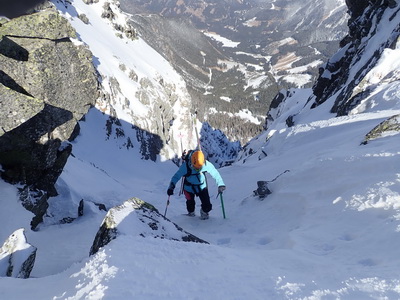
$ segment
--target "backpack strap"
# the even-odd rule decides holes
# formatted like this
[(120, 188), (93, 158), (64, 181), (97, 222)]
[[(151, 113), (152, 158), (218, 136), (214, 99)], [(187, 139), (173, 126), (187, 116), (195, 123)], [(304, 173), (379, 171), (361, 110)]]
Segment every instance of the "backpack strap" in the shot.
[(192, 155), (194, 152), (194, 150), (189, 150), (185, 157), (186, 169), (187, 167), (187, 173), (183, 176), (186, 177), (191, 176), (192, 172), (192, 170), (190, 166), (189, 161), (190, 160)]

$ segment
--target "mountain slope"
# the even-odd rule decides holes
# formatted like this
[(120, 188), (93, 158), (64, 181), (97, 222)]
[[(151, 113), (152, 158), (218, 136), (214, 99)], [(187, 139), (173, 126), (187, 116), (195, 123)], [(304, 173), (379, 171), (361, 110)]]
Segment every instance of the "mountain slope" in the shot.
[[(184, 196), (173, 195), (166, 216), (188, 231), (207, 241), (209, 245), (187, 243), (130, 235), (120, 236), (90, 258), (88, 252), (105, 213), (95, 203), (111, 207), (135, 196), (153, 204), (162, 212), (166, 206), (166, 191), (170, 178), (177, 169), (171, 161), (142, 161), (139, 149), (122, 147), (116, 131), (110, 132), (109, 138), (105, 139), (104, 123), (110, 116), (93, 107), (81, 125), (81, 135), (72, 143), (73, 153), (57, 183), (60, 195), (51, 202), (44, 224), (36, 232), (26, 231), (28, 242), (38, 248), (37, 260), (30, 279), (2, 278), (0, 288), (5, 299), (205, 299), (396, 299), (400, 297), (398, 268), (400, 217), (399, 130), (387, 130), (364, 144), (365, 136), (385, 120), (400, 114), (400, 98), (396, 92), (398, 83), (392, 80), (388, 85), (378, 72), (371, 71), (368, 78), (375, 83), (374, 103), (363, 110), (363, 102), (353, 109), (351, 114), (340, 116), (330, 112), (335, 102), (334, 96), (312, 109), (313, 89), (291, 90), (289, 95), (271, 114), (268, 130), (253, 139), (239, 161), (220, 170), (227, 187), (224, 197), (227, 219), (223, 219), (215, 185), (210, 177), (210, 191), (214, 208), (208, 221), (185, 217)], [(0, 212), (3, 223), (0, 240), (19, 227), (28, 227), (31, 216), (18, 203), (17, 187), (0, 182), (2, 208)], [(397, 52), (387, 48), (372, 69), (378, 70), (397, 61)], [(263, 200), (252, 195), (258, 180), (268, 180), (272, 194)], [(391, 19), (382, 19), (376, 35), (383, 39), (393, 36)], [(58, 220), (67, 216), (76, 217), (78, 203), (83, 199), (85, 203), (84, 215), (69, 224), (60, 224)], [(357, 60), (364, 63), (369, 59), (360, 54)], [(386, 13), (393, 13), (396, 8), (386, 7)], [(295, 122), (289, 128), (287, 121), (289, 117)], [(143, 65), (143, 73), (152, 71)]]
[[(274, 96), (280, 88), (311, 86), (321, 64), (337, 50), (339, 41), (347, 32), (346, 22), (348, 18), (344, 1), (323, 1), (319, 0), (297, 1), (257, 1), (253, 0), (239, 1), (177, 1), (155, 0), (150, 1), (134, 0), (121, 0), (121, 9), (131, 14), (131, 19), (140, 36), (167, 59), (182, 76), (186, 83), (192, 99), (192, 110), (198, 110), (200, 120), (209, 122), (213, 127), (221, 130), (232, 140), (238, 140), (243, 144), (261, 131), (264, 117)], [(252, 115), (252, 120), (241, 119), (239, 114), (245, 110)]]
[[(167, 183), (176, 169), (172, 163), (155, 163), (133, 159), (130, 153), (120, 149), (112, 142), (103, 142), (98, 128), (102, 125), (92, 112), (82, 124), (82, 134), (74, 145), (74, 153), (58, 183), (67, 193), (54, 200), (49, 211), (48, 223), (37, 232), (27, 232), (28, 240), (39, 248), (37, 262), (32, 275), (41, 278), (30, 279), (22, 286), (12, 279), (0, 282), (0, 286), (18, 284), (18, 289), (3, 289), (9, 298), (23, 298), (35, 289), (33, 299), (45, 299), (57, 296), (63, 299), (120, 299), (128, 297), (174, 299), (220, 297), (226, 299), (242, 299), (250, 297), (256, 299), (323, 299), (327, 297), (373, 299), (379, 297), (398, 297), (397, 249), (400, 245), (398, 216), (400, 185), (400, 178), (395, 166), (400, 154), (397, 147), (400, 134), (360, 146), (364, 134), (395, 111), (375, 112), (350, 117), (326, 118), (325, 110), (319, 108), (312, 113), (313, 122), (305, 120), (292, 128), (279, 130), (270, 138), (267, 157), (259, 160), (257, 155), (250, 156), (246, 162), (223, 168), (221, 172), (228, 188), (224, 196), (227, 219), (222, 219), (221, 208), (215, 197), (216, 187), (209, 179), (214, 207), (210, 220), (205, 221), (180, 215), (185, 211), (183, 197), (173, 196), (166, 216), (187, 230), (212, 243), (206, 246), (129, 236), (123, 236), (112, 242), (92, 258), (87, 258), (88, 250), (104, 214), (90, 202), (100, 202), (109, 206), (119, 204), (133, 194), (153, 204), (161, 211), (165, 209)], [(60, 212), (75, 211), (67, 207), (76, 205), (82, 197), (86, 203), (85, 215), (71, 224), (49, 226)], [(273, 193), (262, 201), (251, 195), (257, 180), (272, 180), (286, 169), (290, 170), (268, 185)], [(2, 183), (2, 189), (12, 196), (16, 189)], [(119, 151), (118, 159), (109, 160), (109, 151)], [(23, 210), (5, 206), (3, 213), (7, 214), (12, 208), (20, 214)], [(258, 137), (258, 141), (265, 141), (266, 133)], [(20, 221), (27, 220), (21, 215)]]

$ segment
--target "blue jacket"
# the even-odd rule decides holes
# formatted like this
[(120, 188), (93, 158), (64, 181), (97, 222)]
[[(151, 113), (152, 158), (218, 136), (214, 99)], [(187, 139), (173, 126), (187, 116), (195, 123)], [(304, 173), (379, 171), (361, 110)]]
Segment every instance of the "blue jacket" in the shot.
[[(215, 179), (217, 186), (225, 186), (225, 185), (221, 176), (217, 169), (216, 169), (212, 163), (206, 160), (205, 164), (202, 167), (199, 171), (196, 170), (192, 167), (190, 162), (184, 162), (177, 171), (174, 175), (171, 180), (171, 184), (175, 187), (177, 182), (181, 179), (182, 176), (185, 176), (184, 189), (189, 192), (197, 194), (203, 189), (207, 186), (206, 178), (204, 173), (207, 172)], [(188, 172), (188, 167), (192, 170)], [(187, 177), (186, 174), (191, 173)]]

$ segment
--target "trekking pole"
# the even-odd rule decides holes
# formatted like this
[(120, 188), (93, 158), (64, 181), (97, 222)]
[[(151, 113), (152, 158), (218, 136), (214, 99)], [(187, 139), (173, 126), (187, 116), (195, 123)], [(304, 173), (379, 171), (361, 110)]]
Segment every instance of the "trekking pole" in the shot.
[(167, 202), (164, 214), (164, 217), (166, 217), (167, 209), (169, 205), (170, 201), (170, 196), (168, 196)]
[(217, 193), (217, 198), (219, 194), (220, 195), (221, 205), (223, 214), (223, 218), (226, 219), (225, 211), (224, 207), (223, 196), (222, 198), (222, 193), (221, 191), (218, 195)]

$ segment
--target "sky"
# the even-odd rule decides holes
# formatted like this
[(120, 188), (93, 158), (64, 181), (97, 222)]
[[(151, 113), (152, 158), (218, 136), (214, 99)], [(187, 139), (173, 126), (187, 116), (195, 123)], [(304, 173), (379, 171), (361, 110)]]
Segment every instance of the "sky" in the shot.
[[(366, 134), (377, 125), (389, 117), (400, 113), (399, 82), (383, 82), (379, 80), (381, 72), (395, 66), (397, 52), (388, 50), (368, 76), (370, 83), (381, 85), (373, 97), (354, 109), (349, 116), (337, 117), (329, 112), (332, 99), (312, 110), (306, 101), (312, 90), (299, 90), (283, 105), (269, 129), (253, 139), (250, 145), (254, 154), (238, 161), (231, 166), (219, 169), (227, 187), (223, 195), (226, 218), (223, 218), (220, 199), (216, 198), (217, 188), (211, 177), (208, 181), (213, 207), (208, 220), (185, 216), (185, 199), (175, 191), (166, 214), (167, 219), (210, 244), (202, 244), (139, 236), (135, 226), (136, 214), (127, 215), (123, 233), (94, 255), (89, 256), (90, 247), (106, 213), (98, 209), (96, 203), (105, 204), (107, 208), (119, 205), (131, 197), (137, 197), (152, 204), (163, 214), (167, 203), (166, 189), (178, 166), (167, 160), (145, 161), (140, 159), (137, 145), (132, 149), (121, 148), (121, 142), (115, 135), (107, 139), (104, 127), (107, 116), (97, 107), (90, 110), (81, 126), (81, 133), (73, 143), (73, 151), (56, 185), (59, 196), (51, 199), (47, 216), (36, 232), (30, 230), (29, 224), (33, 215), (22, 207), (18, 200), (17, 187), (0, 180), (1, 200), (0, 220), (4, 220), (0, 232), (0, 243), (16, 230), (24, 228), (27, 241), (38, 249), (35, 265), (29, 279), (0, 278), (0, 299), (297, 299), (400, 299), (399, 257), (400, 235), (400, 134), (393, 133), (361, 145)], [(91, 22), (93, 39), (110, 34), (102, 19), (96, 17), (96, 5), (101, 8), (102, 2), (88, 6), (73, 0), (76, 10), (86, 12)], [(102, 64), (101, 74), (106, 77), (113, 68), (107, 46), (97, 44), (96, 56)], [(272, 193), (262, 200), (252, 194), (259, 180), (273, 181), (268, 184)], [(80, 199), (85, 202), (84, 215), (69, 224), (58, 224), (65, 215), (76, 216)], [(296, 113), (296, 125), (289, 128), (285, 126), (285, 118)], [(147, 51), (149, 61), (163, 61), (156, 53)], [(152, 69), (143, 62), (141, 73), (151, 75)], [(85, 25), (77, 21), (73, 24), (79, 33)], [(69, 18), (74, 18), (73, 12), (60, 9)], [(137, 41), (138, 49), (147, 47), (143, 41)], [(121, 55), (120, 59), (130, 61), (130, 57)], [(161, 73), (173, 71), (166, 67)]]

